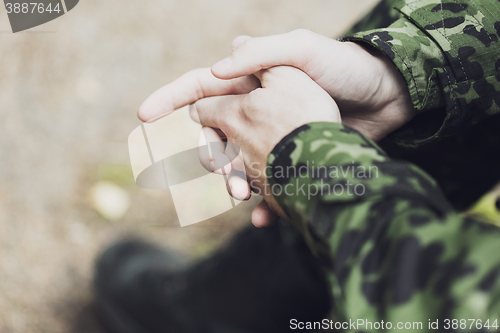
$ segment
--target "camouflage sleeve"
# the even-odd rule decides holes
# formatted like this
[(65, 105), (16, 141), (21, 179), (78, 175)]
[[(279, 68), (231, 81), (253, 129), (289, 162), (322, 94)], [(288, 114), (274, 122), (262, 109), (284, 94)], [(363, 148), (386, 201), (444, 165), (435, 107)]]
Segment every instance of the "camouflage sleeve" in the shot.
[[(421, 322), (423, 327), (422, 331), (428, 331), (428, 324), (439, 319), (439, 327), (442, 331), (456, 319), (459, 323), (458, 329), (449, 331), (460, 331), (460, 320), (466, 320), (468, 329), (471, 322), (467, 319), (480, 319), (483, 323), (500, 324), (500, 256), (500, 229), (461, 216), (453, 212), (432, 178), (414, 165), (389, 158), (381, 149), (358, 132), (343, 125), (330, 123), (311, 123), (295, 130), (281, 141), (269, 155), (267, 173), (270, 180), (270, 189), (278, 202), (304, 236), (308, 245), (328, 270), (331, 283), (334, 307), (333, 312), (339, 322), (363, 320), (373, 322), (390, 322), (394, 329), (398, 322)], [(351, 326), (349, 331), (372, 331), (369, 326)]]
[(422, 111), (421, 115), (394, 134), (393, 138), (400, 143), (410, 145), (418, 145), (442, 137), (453, 135), (467, 126), (475, 124), (491, 115), (500, 113), (500, 2), (496, 0), (416, 0), (392, 1), (402, 16), (388, 27), (361, 32), (345, 37), (344, 40), (366, 43), (378, 49), (391, 59), (401, 72), (407, 84), (415, 108)]

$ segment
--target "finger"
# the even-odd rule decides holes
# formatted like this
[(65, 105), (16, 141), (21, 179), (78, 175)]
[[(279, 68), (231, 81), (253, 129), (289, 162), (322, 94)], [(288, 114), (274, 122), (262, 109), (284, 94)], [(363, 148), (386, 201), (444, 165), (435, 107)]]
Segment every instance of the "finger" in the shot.
[[(192, 119), (194, 121), (200, 124), (200, 122), (197, 110), (195, 104), (191, 104), (189, 107), (189, 110), (190, 116)], [(222, 140), (224, 142), (228, 141), (226, 136), (220, 129), (216, 128), (212, 128), (219, 136)]]
[(139, 109), (138, 116), (142, 121), (148, 122), (152, 122), (170, 113), (179, 108), (193, 103), (200, 99), (207, 97), (214, 96), (236, 94), (245, 94), (261, 86), (256, 78), (252, 76), (244, 77), (233, 80), (221, 80), (213, 76), (209, 68), (203, 68), (191, 71), (185, 74), (173, 82), (161, 88), (146, 99)]
[(248, 95), (235, 95), (211, 97), (202, 99), (195, 103), (196, 108), (200, 122), (204, 126), (218, 128), (230, 137), (227, 133), (234, 131), (239, 125), (238, 115), (242, 108)]
[(230, 142), (231, 143), (227, 143), (225, 154), (231, 161), (231, 172), (228, 177), (229, 193), (236, 199), (241, 201), (250, 199), (251, 195), (251, 191), (249, 183), (247, 181), (245, 166), (243, 157), (243, 153), (239, 147), (235, 144)]
[[(212, 158), (213, 158), (211, 162), (210, 161), (210, 166), (212, 171), (219, 174), (228, 175), (231, 171), (231, 162), (227, 157), (227, 156), (220, 152), (221, 151), (211, 149)], [(213, 146), (211, 142), (209, 146)]]
[(226, 144), (222, 140), (218, 132), (212, 128), (208, 127), (203, 127), (200, 132), (200, 136), (199, 143), (200, 147), (199, 152), (199, 158), (202, 165), (209, 171), (221, 174), (228, 175), (228, 182), (227, 186), (229, 194), (236, 199), (241, 201), (250, 199), (251, 195), (250, 187), (246, 178), (243, 157), (241, 151), (237, 145), (233, 143)]
[(232, 49), (233, 51), (237, 48), (244, 42), (247, 40), (251, 39), (251, 37), (246, 35), (241, 35), (237, 37), (232, 41)]
[(230, 57), (224, 59), (212, 66), (212, 73), (217, 77), (221, 79), (231, 79), (252, 74), (260, 70), (269, 68), (280, 65), (284, 65), (296, 67), (303, 70), (312, 57), (312, 52), (317, 52), (315, 45), (320, 38), (327, 38), (306, 30), (297, 30), (286, 34), (264, 37), (247, 39), (235, 48)]
[(301, 70), (293, 67), (287, 66), (276, 66), (266, 70), (262, 70), (253, 74), (258, 78), (261, 83), (261, 87), (265, 88), (273, 84), (283, 84), (283, 82), (293, 82), (296, 86), (300, 85), (304, 87), (316, 87), (322, 90), (308, 75)]
[(201, 130), (200, 128), (199, 137), (199, 150), (198, 148), (199, 158), (200, 162), (204, 168), (208, 171), (212, 172), (210, 164), (211, 160), (210, 152), (207, 145), (207, 136), (205, 133), (205, 128), (204, 126)]
[(279, 220), (279, 217), (270, 209), (265, 200), (262, 200), (254, 209), (251, 216), (252, 224), (259, 228), (272, 226), (274, 224)]
[(209, 127), (203, 127), (200, 132), (199, 143), (199, 159), (201, 163), (208, 171), (227, 175), (231, 173), (231, 161), (225, 154), (225, 144), (215, 130)]
[(240, 201), (244, 201), (249, 200), (251, 196), (251, 192), (249, 183), (243, 178), (237, 175), (233, 176), (230, 175), (228, 179), (228, 191), (231, 196), (235, 199)]

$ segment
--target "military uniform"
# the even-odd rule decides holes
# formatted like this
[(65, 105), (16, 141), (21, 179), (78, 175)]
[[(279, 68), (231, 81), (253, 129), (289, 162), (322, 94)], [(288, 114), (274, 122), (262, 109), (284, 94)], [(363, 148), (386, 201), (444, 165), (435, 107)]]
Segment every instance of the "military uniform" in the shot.
[[(390, 322), (393, 330), (399, 322), (421, 322), (423, 328), (413, 327), (407, 331), (429, 331), (429, 324), (437, 322), (441, 331), (500, 331), (500, 228), (457, 212), (454, 207), (464, 208), (480, 196), (460, 193), (465, 187), (448, 185), (459, 180), (438, 176), (454, 199), (451, 205), (433, 177), (414, 164), (394, 158), (438, 147), (443, 158), (430, 161), (422, 154), (419, 162), (441, 165), (447, 165), (447, 152), (461, 146), (465, 147), (464, 135), (474, 140), (487, 137), (487, 141), (473, 143), (493, 147), (484, 158), (483, 166), (476, 160), (448, 165), (466, 169), (472, 163), (475, 175), (488, 167), (486, 160), (498, 166), (500, 95), (500, 1), (432, 0), (386, 1), (377, 7), (386, 9), (392, 3), (398, 11), (390, 15), (391, 26), (352, 34), (344, 39), (374, 47), (384, 53), (398, 68), (406, 81), (414, 107), (421, 112), (416, 119), (389, 136), (381, 145), (389, 147), (389, 154), (358, 132), (340, 124), (314, 123), (300, 127), (287, 136), (275, 147), (268, 160), (271, 188), (281, 188), (287, 191), (274, 190), (275, 197), (304, 237), (309, 247), (327, 270), (331, 287), (334, 316), (340, 322), (363, 320), (373, 323)], [(500, 175), (500, 168), (495, 168), (484, 175), (488, 184), (479, 187), (492, 187)], [(388, 21), (373, 14), (363, 21), (365, 26), (381, 24)], [(350, 326), (345, 331), (371, 331), (376, 329)], [(469, 158), (465, 149), (462, 158)], [(370, 17), (379, 19), (374, 24)]]

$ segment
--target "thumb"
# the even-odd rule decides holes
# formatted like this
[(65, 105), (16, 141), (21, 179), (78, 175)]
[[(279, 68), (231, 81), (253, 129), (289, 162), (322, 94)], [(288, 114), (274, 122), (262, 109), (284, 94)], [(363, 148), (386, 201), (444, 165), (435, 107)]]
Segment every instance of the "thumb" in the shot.
[(215, 77), (222, 79), (230, 79), (252, 74), (261, 70), (280, 65), (296, 67), (303, 70), (305, 66), (318, 51), (314, 46), (316, 42), (319, 38), (327, 38), (309, 31), (301, 29), (286, 34), (255, 38), (250, 38), (246, 36), (237, 37), (233, 42), (233, 52), (230, 57), (224, 59), (212, 66), (212, 72)]

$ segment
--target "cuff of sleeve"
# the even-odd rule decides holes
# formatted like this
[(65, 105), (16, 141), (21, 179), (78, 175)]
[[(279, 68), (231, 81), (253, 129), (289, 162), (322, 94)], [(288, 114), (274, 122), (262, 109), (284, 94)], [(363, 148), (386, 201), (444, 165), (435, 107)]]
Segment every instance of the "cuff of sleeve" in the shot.
[(328, 240), (333, 230), (339, 230), (365, 223), (364, 219), (356, 218), (355, 211), (367, 210), (378, 202), (409, 199), (432, 209), (441, 215), (442, 207), (449, 207), (434, 181), (426, 173), (412, 165), (392, 160), (374, 143), (355, 130), (338, 123), (321, 123), (305, 124), (281, 140), (269, 156), (266, 171), (272, 193), (277, 202), (290, 218), (292, 223), (301, 233), (312, 252), (327, 266), (332, 265), (330, 244)]
[(401, 145), (416, 146), (432, 140), (440, 133), (444, 125), (446, 116), (445, 105), (445, 96), (439, 80), (439, 71), (444, 65), (443, 53), (438, 44), (406, 17), (402, 17), (387, 28), (361, 32), (343, 38), (343, 40), (360, 43), (376, 48), (391, 60), (401, 73), (407, 85), (413, 105), (420, 113), (416, 118), (402, 128), (391, 134), (390, 139)]
[(372, 192), (371, 186), (377, 186), (376, 181), (378, 174), (376, 164), (384, 161), (388, 158), (384, 152), (371, 141), (355, 130), (341, 124), (319, 122), (301, 126), (281, 140), (271, 153), (268, 159), (268, 166), (266, 170), (273, 196), (292, 220), (300, 224), (306, 221), (319, 200), (343, 203), (362, 200)]
[(406, 81), (415, 108), (422, 111), (433, 110), (429, 112), (423, 112), (405, 126), (393, 133), (391, 137), (397, 144), (416, 146), (432, 141), (438, 138), (454, 135), (465, 127), (478, 123), (489, 116), (500, 112), (498, 93), (499, 88), (497, 55), (500, 43), (499, 32), (496, 22), (500, 14), (500, 7), (498, 1), (490, 0), (479, 1), (461, 0), (449, 0), (440, 2), (425, 0), (399, 1), (395, 7), (403, 16), (387, 28), (358, 33), (344, 38), (344, 40), (368, 44), (378, 49), (391, 59), (398, 68)]
[(442, 52), (438, 45), (415, 25), (406, 18), (402, 17), (387, 28), (361, 32), (344, 38), (343, 40), (367, 44), (377, 49), (390, 59), (399, 70), (407, 84), (414, 107), (418, 110), (423, 111), (437, 108), (444, 105), (444, 99), (438, 81), (436, 69), (443, 67), (443, 57)]

